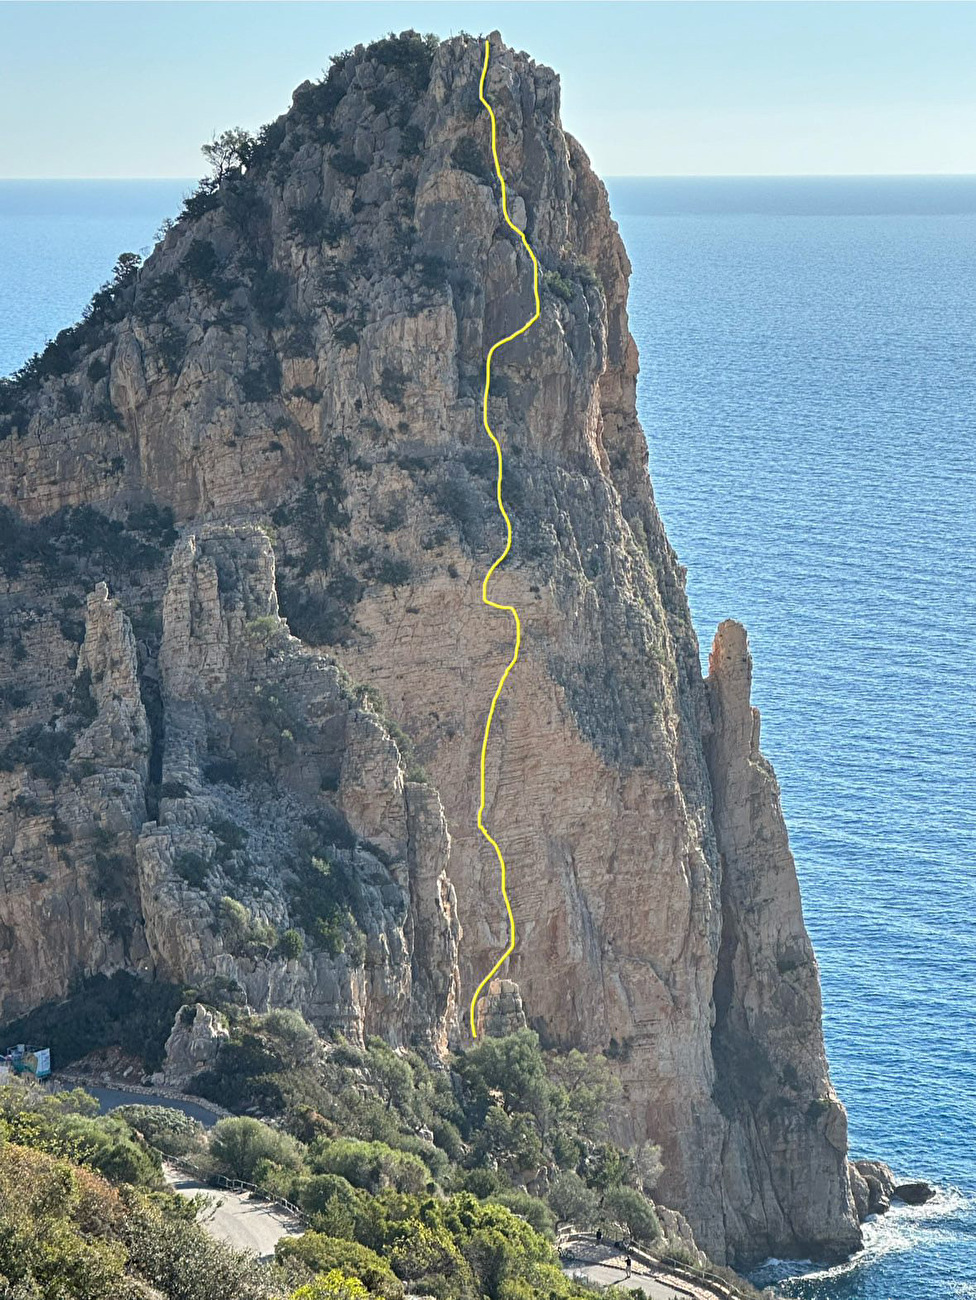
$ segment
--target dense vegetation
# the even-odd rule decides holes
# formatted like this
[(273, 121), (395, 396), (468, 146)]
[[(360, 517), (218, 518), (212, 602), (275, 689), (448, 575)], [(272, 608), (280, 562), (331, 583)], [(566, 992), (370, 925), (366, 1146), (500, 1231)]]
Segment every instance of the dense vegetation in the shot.
[(604, 1057), (542, 1050), (537, 1035), (527, 1029), (506, 1038), (484, 1040), (443, 1067), (433, 1067), (415, 1052), (396, 1052), (376, 1038), (360, 1049), (341, 1040), (326, 1046), (296, 1013), (280, 1011), (236, 1021), (213, 1069), (198, 1079), (197, 1090), (214, 1101), (275, 1120), (274, 1129), (252, 1117), (221, 1121), (214, 1131), (208, 1156), (222, 1169), (300, 1204), (314, 1229), (302, 1241), (281, 1245), (282, 1256), (361, 1270), (356, 1276), (387, 1300), (399, 1300), (400, 1287), (450, 1300), (477, 1294), (504, 1300), (516, 1281), (555, 1296), (570, 1294), (556, 1274), (550, 1242), (558, 1219), (653, 1243), (661, 1232), (648, 1194), (660, 1172), (657, 1148), (626, 1154), (609, 1137), (619, 1088)]
[[(163, 1294), (194, 1300), (289, 1295), (288, 1288), (316, 1275), (314, 1298), (327, 1286), (363, 1285), (355, 1295), (400, 1300), (406, 1291), (449, 1300), (565, 1300), (581, 1292), (560, 1273), (552, 1242), (557, 1218), (653, 1242), (660, 1231), (648, 1193), (659, 1170), (655, 1148), (634, 1156), (615, 1147), (608, 1132), (618, 1090), (605, 1058), (543, 1050), (534, 1032), (483, 1041), (443, 1066), (373, 1039), (360, 1049), (340, 1039), (328, 1044), (296, 1013), (284, 1010), (253, 1017), (224, 1002), (231, 1032), (212, 1070), (198, 1079), (198, 1092), (244, 1114), (220, 1121), (209, 1133), (180, 1113), (155, 1106), (126, 1106), (107, 1119), (92, 1115), (93, 1104), (78, 1093), (43, 1099), (42, 1089), (7, 1088), (0, 1106), (0, 1155), (21, 1171), (30, 1160), (19, 1147), (36, 1153), (42, 1183), (49, 1175), (64, 1189), (35, 1224), (37, 1234), (51, 1233), (62, 1246), (35, 1243), (37, 1255), (62, 1260), (61, 1290), (2, 1257), (4, 1230), (26, 1260), (34, 1257), (23, 1241), (33, 1228), (19, 1220), (0, 1226), (0, 1274), (27, 1288), (9, 1294), (93, 1297), (138, 1294), (112, 1290), (107, 1278), (150, 1273)], [(189, 1158), (202, 1172), (244, 1178), (301, 1206), (311, 1226), (305, 1236), (280, 1243), (278, 1271), (243, 1272), (240, 1260), (203, 1238), (160, 1188), (161, 1156)], [(180, 1250), (219, 1280), (181, 1290), (169, 1272)], [(97, 1195), (120, 1210), (93, 1239), (84, 1210), (98, 1174)], [(74, 999), (75, 1018), (96, 1005), (106, 1014), (114, 982), (104, 981)], [(135, 1009), (128, 985), (120, 992), (130, 1034), (148, 1027), (149, 1008)], [(72, 1254), (97, 1256), (84, 1286), (70, 1280)], [(50, 1010), (43, 1028), (69, 1041)], [(223, 1277), (233, 1277), (238, 1290), (221, 1290)]]
[(80, 1091), (48, 1095), (39, 1087), (7, 1086), (0, 1089), (0, 1294), (8, 1300), (128, 1300), (164, 1296), (169, 1300), (283, 1300), (312, 1275), (298, 1263), (287, 1268), (265, 1266), (214, 1241), (194, 1221), (198, 1205), (161, 1190), (160, 1156), (141, 1134), (120, 1117), (96, 1117), (97, 1104)]
[[(681, 1247), (664, 1240), (649, 1194), (661, 1170), (656, 1147), (625, 1153), (609, 1137), (619, 1089), (605, 1057), (543, 1049), (532, 1031), (482, 1041), (441, 1065), (373, 1038), (361, 1049), (339, 1038), (327, 1044), (296, 1012), (281, 1010), (251, 1017), (225, 1002), (231, 1032), (211, 1071), (198, 1079), (198, 1092), (246, 1114), (221, 1120), (209, 1131), (176, 1109), (133, 1104), (99, 1118), (96, 1103), (80, 1091), (50, 1095), (37, 1085), (0, 1087), (0, 1295), (16, 1300), (126, 1300), (161, 1295), (172, 1300), (400, 1300), (412, 1293), (448, 1300), (574, 1300), (586, 1291), (561, 1273), (552, 1241), (557, 1220), (628, 1237), (682, 1259)], [(275, 1266), (262, 1266), (210, 1239), (194, 1222), (198, 1206), (163, 1191), (161, 1157), (188, 1160), (204, 1177), (220, 1174), (243, 1179), (301, 1206), (310, 1227), (303, 1235), (280, 1241)], [(130, 989), (122, 999), (133, 1015)]]
[[(570, 1300), (582, 1290), (563, 1276), (548, 1236), (554, 1219), (541, 1201), (512, 1189), (511, 1179), (482, 1168), (480, 1156), (466, 1169), (460, 1130), (439, 1124), (441, 1140), (463, 1158), (453, 1161), (416, 1120), (449, 1109), (450, 1077), (374, 1042), (362, 1053), (345, 1046), (325, 1053), (314, 1032), (294, 1013), (276, 1012), (259, 1020), (267, 1056), (277, 1044), (277, 1065), (319, 1075), (321, 1087), (341, 1085), (337, 1104), (359, 1133), (383, 1132), (389, 1140), (339, 1134), (336, 1123), (304, 1103), (287, 1107), (277, 1127), (247, 1116), (221, 1120), (208, 1136), (199, 1124), (169, 1109), (145, 1105), (124, 1107), (110, 1117), (98, 1117), (96, 1103), (80, 1090), (50, 1095), (37, 1085), (0, 1088), (0, 1294), (21, 1300), (121, 1300), (158, 1293), (176, 1300), (360, 1300), (402, 1300), (406, 1291), (451, 1300)], [(225, 1172), (298, 1200), (313, 1225), (303, 1236), (281, 1241), (276, 1266), (260, 1265), (209, 1239), (193, 1220), (198, 1207), (162, 1191), (161, 1153), (192, 1159), (205, 1172)], [(547, 1079), (534, 1035), (524, 1033), (473, 1059), (463, 1073), (472, 1114), (502, 1104), (483, 1095), (502, 1058), (514, 1067), (520, 1099), (563, 1113), (553, 1129), (586, 1140), (564, 1105), (563, 1086)], [(600, 1069), (582, 1093), (593, 1098), (605, 1088)]]

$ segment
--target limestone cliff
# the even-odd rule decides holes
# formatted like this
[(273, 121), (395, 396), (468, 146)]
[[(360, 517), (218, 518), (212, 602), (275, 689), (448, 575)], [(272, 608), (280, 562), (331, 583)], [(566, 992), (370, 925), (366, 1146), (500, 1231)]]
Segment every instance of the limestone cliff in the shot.
[[(0, 478), (8, 551), (2, 658), (11, 741), (3, 755), (3, 1014), (61, 995), (75, 974), (126, 966), (197, 984), (218, 977), (255, 1005), (297, 1005), (320, 1024), (443, 1045), (507, 935), (494, 859), (475, 830), (478, 751), (487, 704), (509, 653), (510, 623), (480, 605), (479, 584), (504, 535), (493, 504), (494, 461), (478, 419), (484, 351), (529, 315), (531, 266), (502, 223), (477, 91), (483, 45), (464, 36), (439, 45), (392, 39), (339, 58), (323, 83), (303, 85), (245, 162), (193, 198), (140, 271), (123, 265), (81, 328), (64, 336), (2, 396)], [(492, 392), (492, 424), (503, 435), (515, 547), (492, 592), (523, 612), (524, 652), (501, 705), (489, 759), (487, 821), (505, 847), (519, 932), (505, 996), (547, 1039), (613, 1051), (626, 1090), (631, 1136), (660, 1142), (666, 1169), (660, 1197), (684, 1212), (714, 1258), (846, 1253), (860, 1242), (846, 1166), (846, 1117), (828, 1081), (820, 1023), (819, 986), (772, 772), (759, 753), (744, 632), (723, 624), (705, 682), (678, 563), (656, 512), (634, 400), (638, 360), (627, 322), (628, 263), (600, 182), (560, 123), (558, 78), (495, 39), (488, 82), (515, 222), (523, 224), (545, 270), (542, 320), (502, 354)], [(100, 854), (116, 863), (111, 904), (88, 884)], [(52, 757), (40, 771), (18, 738), (30, 732)], [(88, 603), (83, 647), (71, 609), (101, 580)], [(332, 911), (314, 918), (325, 870)]]

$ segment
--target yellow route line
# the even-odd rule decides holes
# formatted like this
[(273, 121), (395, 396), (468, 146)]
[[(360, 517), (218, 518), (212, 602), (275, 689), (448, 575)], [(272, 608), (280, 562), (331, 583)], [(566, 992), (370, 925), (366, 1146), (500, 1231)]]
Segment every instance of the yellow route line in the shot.
[(483, 735), (480, 758), (480, 801), (477, 818), (477, 828), (494, 849), (500, 868), (501, 888), (509, 923), (509, 942), (504, 952), (476, 988), (470, 1004), (470, 1025), (473, 1038), (477, 1038), (475, 1014), (478, 1000), (483, 990), (515, 949), (515, 921), (507, 890), (507, 868), (501, 849), (484, 824), (483, 819), (486, 803), (486, 757), (495, 710), (507, 679), (518, 659), (521, 641), (521, 622), (515, 606), (497, 604), (488, 596), (488, 584), (495, 572), (510, 553), (512, 544), (512, 524), (502, 500), (503, 456), (501, 444), (490, 426), (488, 412), (492, 359), (499, 349), (528, 331), (541, 315), (539, 291), (539, 263), (523, 231), (513, 223), (508, 211), (506, 183), (500, 165), (497, 146), (497, 125), (494, 111), (485, 96), (485, 85), (490, 55), (490, 42), (486, 40), (483, 67), (479, 87), (479, 99), (490, 115), (492, 152), (496, 174), (500, 183), (503, 215), (508, 227), (518, 235), (533, 264), (535, 309), (533, 315), (517, 330), (494, 343), (487, 353), (483, 402), (483, 425), (496, 450), (497, 460), (496, 496), (498, 507), (506, 526), (506, 546), (488, 570), (482, 582), (482, 600), (485, 605), (511, 614), (515, 625), (514, 653), (502, 674), (492, 699)]

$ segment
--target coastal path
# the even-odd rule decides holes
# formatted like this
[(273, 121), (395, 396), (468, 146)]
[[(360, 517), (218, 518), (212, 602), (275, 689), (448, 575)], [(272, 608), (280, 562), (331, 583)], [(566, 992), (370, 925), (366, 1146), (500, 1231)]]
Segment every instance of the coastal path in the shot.
[[(618, 1288), (624, 1291), (638, 1290), (655, 1300), (739, 1300), (741, 1293), (720, 1278), (706, 1275), (682, 1265), (659, 1259), (645, 1251), (635, 1248), (623, 1250), (612, 1244), (597, 1242), (593, 1234), (570, 1230), (560, 1233), (558, 1243), (563, 1272), (568, 1276), (606, 1288)], [(626, 1276), (625, 1259), (628, 1254), (632, 1259), (631, 1277)]]
[(275, 1246), (282, 1237), (302, 1235), (307, 1226), (299, 1217), (281, 1205), (270, 1202), (252, 1192), (230, 1188), (217, 1190), (171, 1162), (164, 1161), (163, 1171), (167, 1184), (179, 1194), (189, 1197), (205, 1194), (211, 1198), (211, 1203), (198, 1216), (197, 1222), (214, 1237), (237, 1249), (251, 1252), (265, 1260), (273, 1257)]

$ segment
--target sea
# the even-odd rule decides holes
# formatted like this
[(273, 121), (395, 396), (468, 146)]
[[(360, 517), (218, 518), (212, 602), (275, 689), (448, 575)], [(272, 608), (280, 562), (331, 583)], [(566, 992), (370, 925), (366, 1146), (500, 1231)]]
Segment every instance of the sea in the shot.
[[(976, 1300), (976, 552), (976, 178), (628, 178), (609, 181), (611, 204), (632, 261), (631, 326), (642, 354), (638, 396), (657, 501), (687, 574), (689, 597), (706, 667), (710, 639), (722, 618), (739, 618), (749, 629), (763, 749), (775, 765), (823, 986), (825, 1035), (834, 1083), (848, 1109), (852, 1154), (886, 1160), (901, 1178), (925, 1178), (939, 1190), (928, 1206), (896, 1208), (866, 1225), (866, 1248), (845, 1265), (824, 1269), (805, 1261), (768, 1261), (753, 1280), (803, 1300)], [(13, 370), (58, 330), (74, 321), (122, 251), (148, 251), (159, 223), (176, 212), (189, 181), (0, 182), (0, 374)]]

